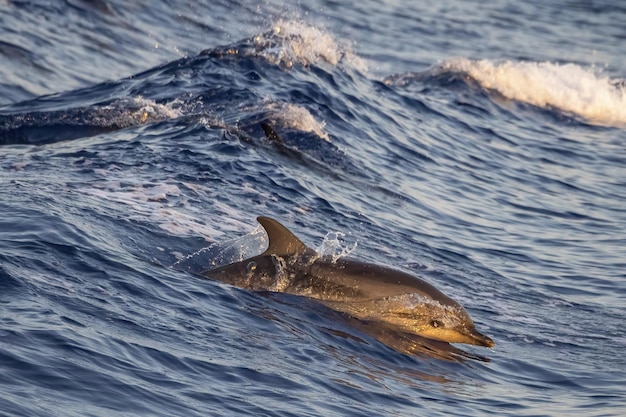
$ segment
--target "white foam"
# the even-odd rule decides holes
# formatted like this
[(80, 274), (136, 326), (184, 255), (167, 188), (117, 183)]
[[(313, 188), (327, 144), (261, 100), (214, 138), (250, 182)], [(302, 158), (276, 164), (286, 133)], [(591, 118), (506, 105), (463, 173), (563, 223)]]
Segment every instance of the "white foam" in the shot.
[(90, 112), (91, 122), (97, 125), (106, 126), (118, 126), (122, 128), (135, 126), (151, 122), (159, 121), (178, 118), (183, 115), (182, 106), (182, 102), (178, 100), (163, 104), (156, 103), (154, 100), (146, 99), (140, 96), (134, 98), (118, 100), (106, 106), (93, 108)]
[(182, 112), (181, 108), (182, 102), (177, 100), (164, 104), (157, 103), (153, 100), (143, 98), (140, 96), (132, 99), (132, 104), (139, 108), (131, 113), (131, 117), (140, 119), (139, 120), (143, 123), (150, 120), (158, 120), (173, 119), (182, 116)]
[(309, 132), (314, 134), (324, 140), (330, 142), (330, 137), (324, 130), (326, 125), (326, 121), (319, 121), (311, 114), (309, 110), (304, 107), (298, 105), (286, 103), (278, 103), (267, 99), (264, 104), (264, 109), (268, 112), (272, 113), (272, 119), (278, 120), (286, 127), (305, 132)]
[(279, 111), (279, 116), (287, 126), (304, 132), (310, 132), (327, 141), (331, 141), (328, 135), (324, 130), (326, 125), (325, 121), (318, 121), (306, 108), (292, 104), (284, 104)]
[(614, 80), (597, 72), (592, 68), (587, 68), (574, 64), (559, 64), (548, 62), (520, 62), (510, 61), (496, 62), (488, 60), (472, 60), (461, 58), (443, 60), (433, 71), (453, 71), (466, 73), (486, 88), (496, 90), (505, 97), (541, 107), (550, 107), (581, 116), (593, 123), (620, 126), (626, 124), (626, 95), (623, 88), (624, 80)]
[[(269, 61), (275, 64), (290, 67), (297, 63), (306, 66), (324, 63), (336, 66), (341, 62), (355, 69), (366, 72), (367, 68), (366, 62), (354, 54), (349, 45), (337, 43), (334, 37), (322, 28), (312, 26), (301, 20), (286, 20), (280, 19), (274, 24), (271, 33), (258, 34), (254, 39), (256, 46), (263, 51), (262, 55)], [(277, 45), (273, 44), (276, 40), (280, 41)]]

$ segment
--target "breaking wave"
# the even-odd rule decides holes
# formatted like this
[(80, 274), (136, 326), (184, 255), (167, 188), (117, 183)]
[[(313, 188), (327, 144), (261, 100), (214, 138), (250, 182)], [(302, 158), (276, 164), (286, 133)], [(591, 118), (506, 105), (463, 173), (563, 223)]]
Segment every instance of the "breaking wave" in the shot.
[(424, 72), (395, 75), (384, 79), (385, 83), (399, 86), (452, 74), (461, 74), (465, 82), (475, 82), (483, 88), (497, 93), (506, 98), (542, 108), (554, 109), (567, 114), (584, 118), (591, 124), (610, 126), (623, 126), (626, 122), (626, 79), (613, 79), (590, 67), (586, 68), (572, 63), (562, 64), (547, 62), (538, 62), (475, 60), (463, 58), (451, 58), (443, 61)]
[[(280, 67), (282, 71), (288, 71), (295, 65), (301, 65), (304, 71), (309, 71), (313, 66), (328, 65), (344, 69), (349, 68), (364, 72), (368, 69), (364, 61), (352, 52), (349, 44), (337, 41), (333, 35), (325, 30), (300, 20), (284, 20), (280, 19), (269, 30), (234, 44), (203, 51), (197, 57), (175, 61), (109, 85), (105, 83), (88, 88), (83, 94), (91, 99), (82, 106), (59, 106), (58, 99), (44, 98), (26, 103), (22, 103), (0, 110), (0, 145), (15, 144), (42, 144), (87, 137), (149, 123), (186, 117), (196, 118), (202, 125), (222, 127), (232, 131), (242, 116), (241, 112), (245, 110), (245, 114), (266, 112), (285, 127), (313, 134), (329, 142), (330, 136), (324, 131), (326, 122), (318, 119), (303, 106), (274, 100), (268, 97), (253, 105), (249, 103), (238, 103), (236, 99), (228, 105), (211, 103), (211, 98), (196, 94), (185, 92), (174, 93), (165, 98), (160, 90), (170, 86), (178, 87), (177, 78), (181, 73), (210, 71), (203, 61), (209, 56), (209, 61), (219, 62), (228, 57), (252, 57)], [(144, 89), (147, 94), (130, 97), (124, 96), (131, 84), (133, 89)], [(199, 78), (185, 78), (185, 87), (201, 82)], [(78, 93), (67, 92), (59, 95), (60, 99), (70, 98)], [(240, 68), (247, 70), (243, 62)], [(37, 104), (38, 111), (31, 110)], [(23, 107), (29, 110), (21, 114)]]
[(274, 64), (290, 67), (297, 63), (305, 66), (316, 65), (324, 62), (336, 67), (340, 62), (363, 72), (367, 72), (367, 66), (364, 60), (353, 53), (349, 45), (338, 43), (333, 35), (321, 28), (309, 24), (301, 20), (286, 20), (280, 19), (275, 23), (270, 31), (258, 35), (252, 38), (257, 49), (262, 51), (261, 55)]
[(447, 72), (451, 71), (465, 73), (478, 82), (482, 87), (496, 91), (508, 98), (540, 107), (548, 107), (581, 116), (593, 123), (608, 125), (622, 125), (626, 123), (626, 95), (624, 91), (624, 80), (615, 80), (598, 73), (591, 68), (585, 68), (575, 64), (560, 64), (548, 62), (516, 62), (512, 61), (494, 62), (487, 60), (472, 60), (460, 58), (447, 60), (431, 70), (435, 72)]
[(288, 103), (272, 102), (266, 102), (265, 109), (271, 114), (274, 119), (280, 120), (285, 127), (297, 130), (303, 132), (313, 133), (318, 137), (326, 141), (331, 142), (330, 138), (328, 134), (325, 130), (326, 122), (322, 120), (320, 121), (315, 118), (308, 109), (299, 105)]

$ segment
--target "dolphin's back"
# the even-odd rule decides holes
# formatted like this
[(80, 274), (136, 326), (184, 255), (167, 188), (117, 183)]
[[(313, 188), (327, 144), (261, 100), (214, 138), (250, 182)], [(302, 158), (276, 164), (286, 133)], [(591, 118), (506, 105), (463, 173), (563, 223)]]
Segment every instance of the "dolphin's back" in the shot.
[(308, 296), (322, 300), (337, 301), (365, 301), (406, 294), (414, 294), (418, 296), (436, 301), (442, 304), (456, 304), (453, 300), (428, 283), (401, 271), (384, 267), (379, 265), (361, 262), (348, 258), (343, 258), (333, 261), (320, 258), (308, 268), (306, 276), (301, 284), (307, 285), (309, 293), (313, 287), (316, 291)]

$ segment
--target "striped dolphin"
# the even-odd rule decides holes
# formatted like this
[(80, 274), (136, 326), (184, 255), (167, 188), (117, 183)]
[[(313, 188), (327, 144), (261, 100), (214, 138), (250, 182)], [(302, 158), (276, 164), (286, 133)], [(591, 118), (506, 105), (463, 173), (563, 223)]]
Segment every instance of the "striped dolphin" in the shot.
[(268, 217), (256, 218), (268, 234), (269, 246), (262, 254), (234, 263), (204, 271), (202, 276), (254, 291), (265, 291), (282, 292), (307, 297), (354, 318), (368, 322), (380, 322), (391, 328), (428, 339), (451, 343), (461, 343), (489, 347), (495, 346), (492, 339), (476, 330), (474, 323), (464, 308), (430, 284), (405, 272), (345, 257), (337, 259), (320, 255), (306, 245), (284, 226), (277, 221)]

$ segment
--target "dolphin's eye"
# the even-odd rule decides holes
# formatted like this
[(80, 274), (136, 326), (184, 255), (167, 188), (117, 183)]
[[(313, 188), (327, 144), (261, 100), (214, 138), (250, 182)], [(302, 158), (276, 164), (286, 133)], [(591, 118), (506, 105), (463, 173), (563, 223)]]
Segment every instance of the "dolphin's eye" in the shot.
[(444, 327), (444, 324), (439, 320), (434, 319), (436, 320), (430, 320), (430, 325), (434, 328)]
[(254, 273), (254, 272), (257, 268), (257, 263), (253, 261), (252, 261), (248, 263), (246, 268), (248, 273)]

